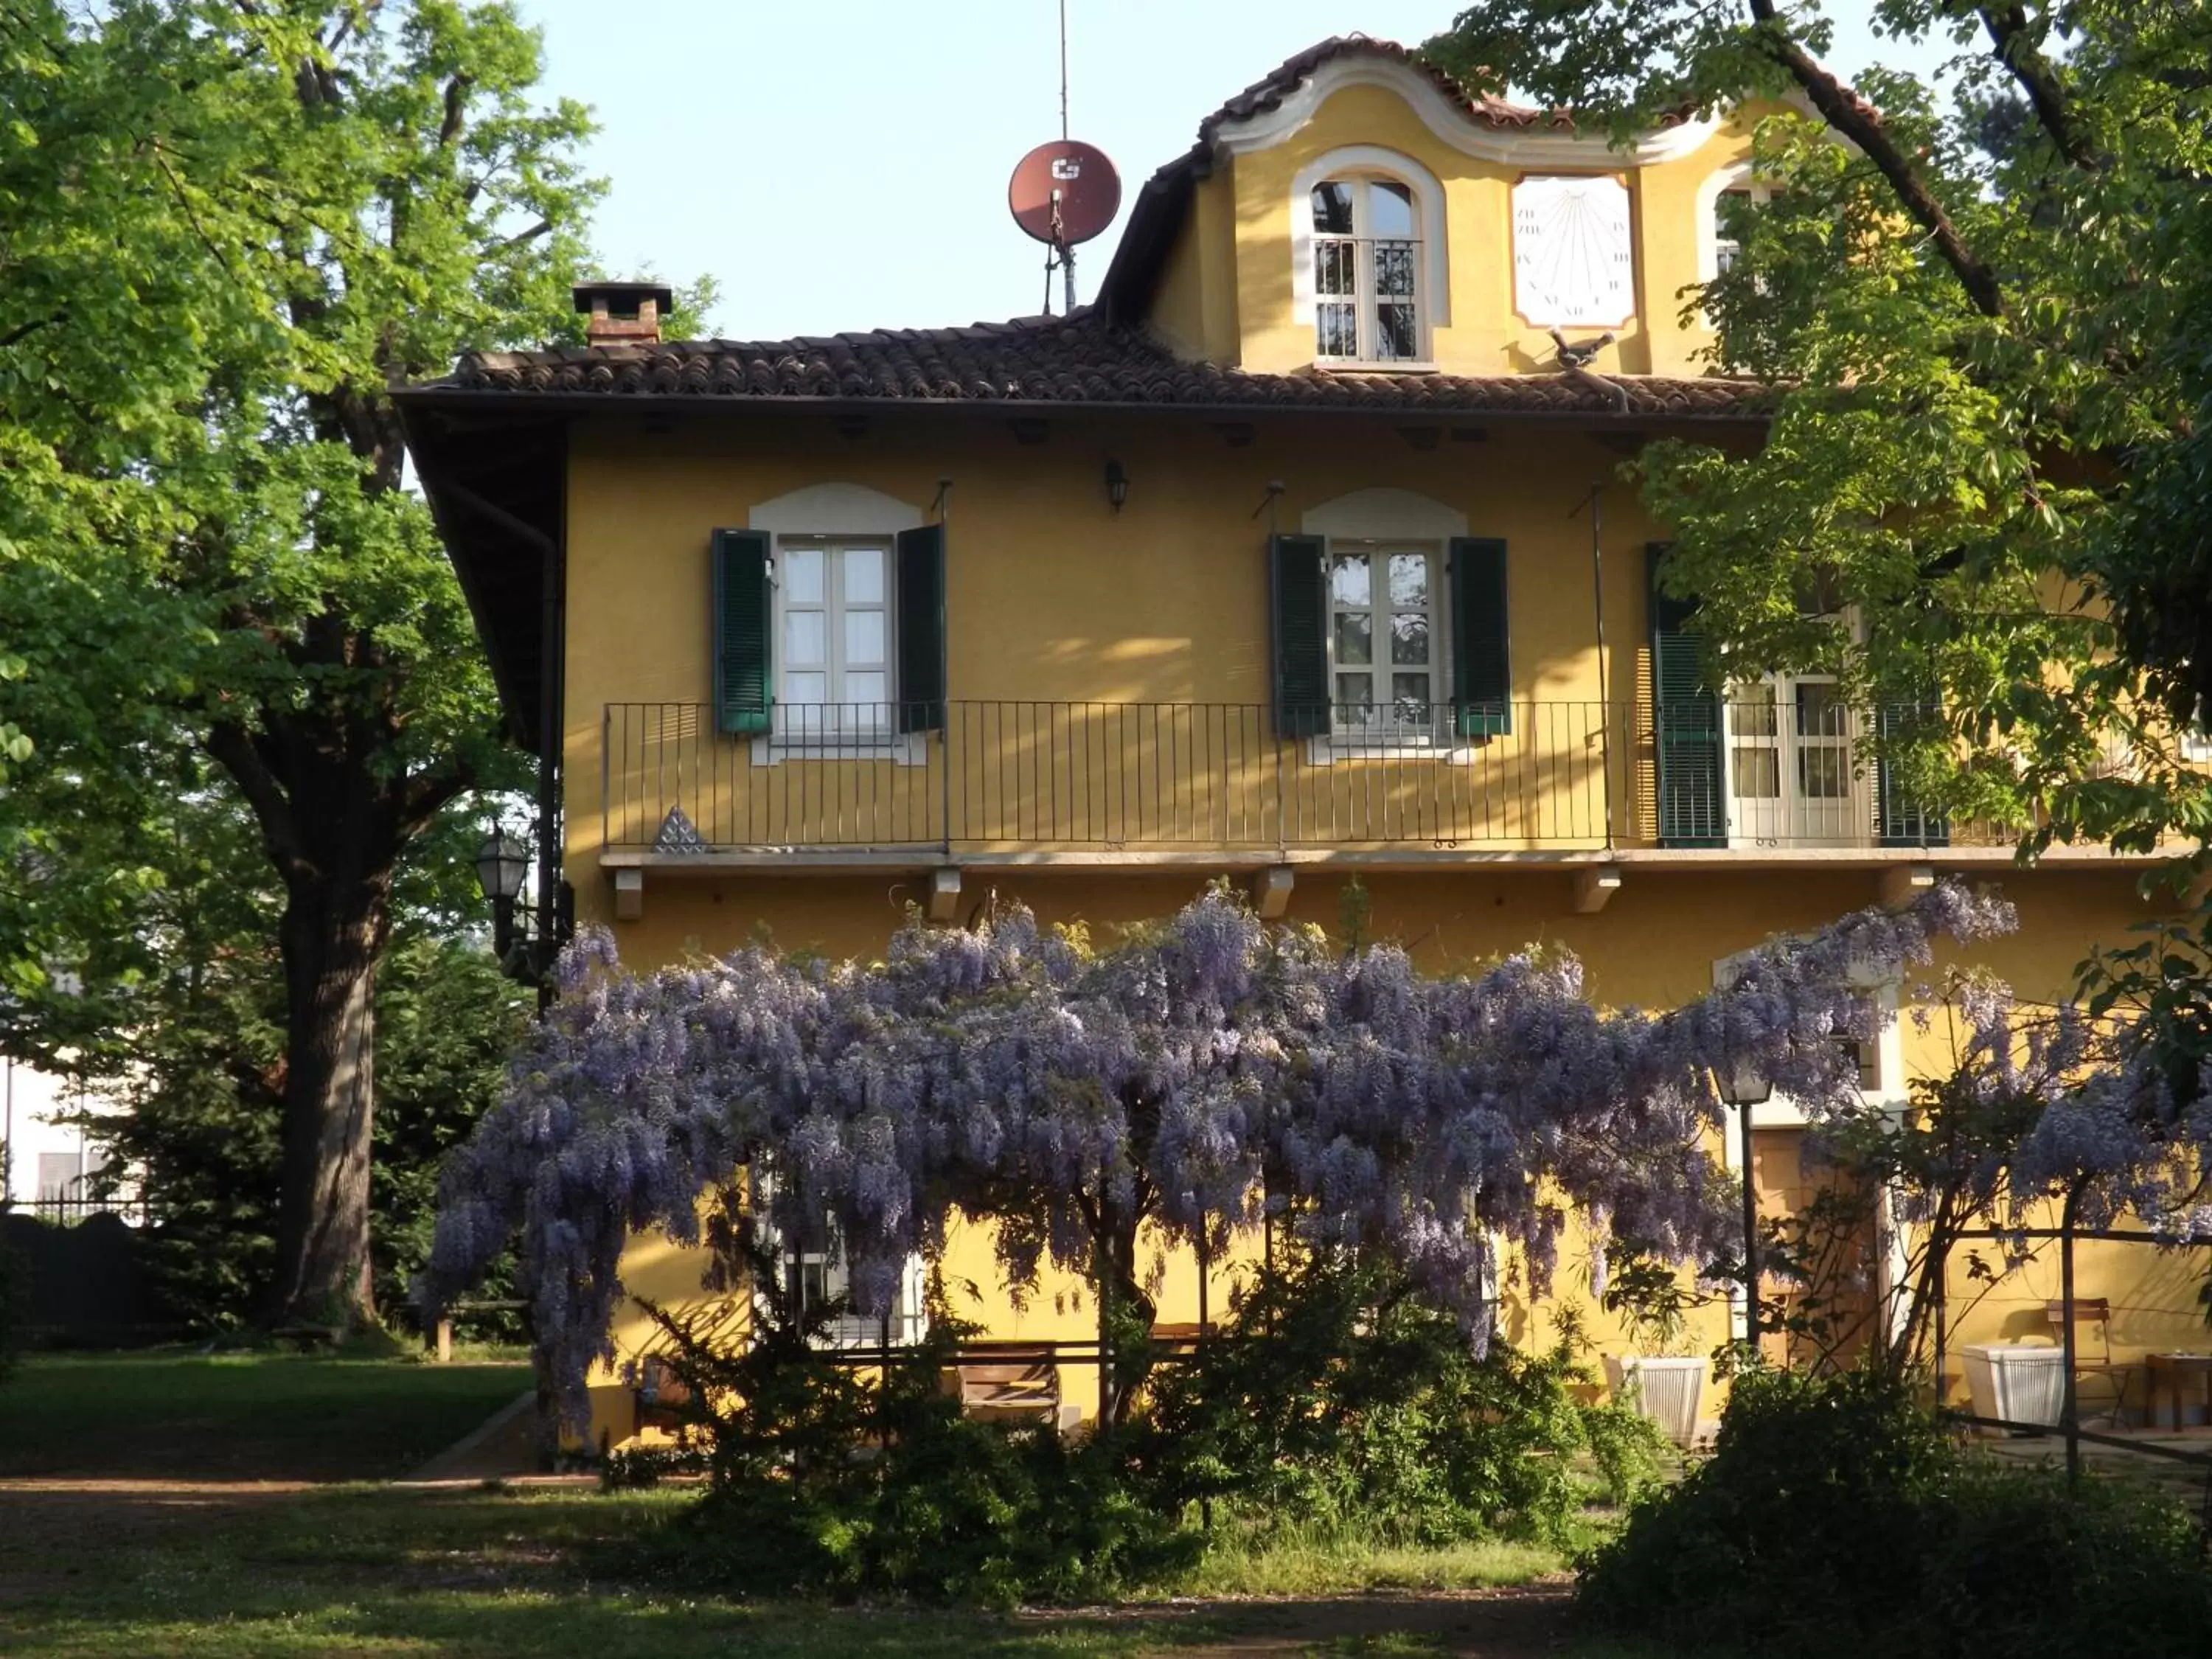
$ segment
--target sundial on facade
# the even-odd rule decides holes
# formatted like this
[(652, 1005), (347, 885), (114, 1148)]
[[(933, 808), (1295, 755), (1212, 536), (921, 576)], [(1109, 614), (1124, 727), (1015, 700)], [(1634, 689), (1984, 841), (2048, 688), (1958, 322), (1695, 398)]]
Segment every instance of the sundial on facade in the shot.
[(1524, 320), (1535, 326), (1618, 328), (1634, 314), (1634, 259), (1629, 192), (1620, 179), (1606, 176), (1529, 176), (1516, 182), (1511, 193), (1516, 307)]

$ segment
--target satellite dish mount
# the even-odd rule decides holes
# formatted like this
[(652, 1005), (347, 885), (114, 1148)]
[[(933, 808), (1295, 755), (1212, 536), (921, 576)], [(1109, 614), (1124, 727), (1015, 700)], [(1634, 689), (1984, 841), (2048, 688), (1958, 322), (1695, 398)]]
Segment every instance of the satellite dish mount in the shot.
[(1101, 234), (1110, 226), (1120, 205), (1121, 186), (1115, 167), (1101, 149), (1079, 141), (1061, 139), (1036, 147), (1023, 158), (1009, 182), (1009, 211), (1024, 233), (1048, 246), (1047, 310), (1050, 308), (1049, 272), (1057, 266), (1064, 275), (1066, 309), (1072, 312), (1076, 303), (1074, 247)]
[(1076, 306), (1074, 246), (1099, 236), (1111, 225), (1121, 203), (1121, 183), (1111, 161), (1097, 147), (1067, 137), (1066, 0), (1060, 9), (1060, 92), (1062, 137), (1031, 149), (1017, 166), (1008, 188), (1008, 206), (1014, 221), (1027, 235), (1047, 245), (1045, 312), (1051, 309), (1051, 272), (1057, 267), (1063, 274), (1065, 309), (1071, 313)]

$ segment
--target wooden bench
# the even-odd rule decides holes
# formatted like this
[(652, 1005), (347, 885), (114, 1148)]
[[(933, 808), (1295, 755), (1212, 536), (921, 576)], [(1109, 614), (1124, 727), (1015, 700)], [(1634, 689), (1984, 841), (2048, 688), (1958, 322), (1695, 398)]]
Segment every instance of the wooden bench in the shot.
[(967, 1346), (943, 1375), (945, 1391), (957, 1396), (963, 1413), (980, 1420), (1043, 1423), (1064, 1431), (1079, 1421), (1080, 1408), (1063, 1401), (1059, 1364), (1050, 1344), (985, 1341)]
[(481, 1314), (510, 1311), (526, 1311), (530, 1304), (526, 1301), (516, 1299), (459, 1300), (453, 1304), (436, 1324), (432, 1338), (435, 1360), (440, 1364), (451, 1363), (453, 1330), (456, 1321)]
[(1056, 1420), (1061, 1401), (1058, 1366), (1046, 1362), (963, 1361), (955, 1365), (951, 1374), (963, 1413), (984, 1420)]
[(672, 1435), (679, 1433), (688, 1421), (692, 1394), (689, 1386), (663, 1359), (649, 1356), (640, 1362), (637, 1382), (632, 1389), (635, 1413), (635, 1432), (657, 1428)]

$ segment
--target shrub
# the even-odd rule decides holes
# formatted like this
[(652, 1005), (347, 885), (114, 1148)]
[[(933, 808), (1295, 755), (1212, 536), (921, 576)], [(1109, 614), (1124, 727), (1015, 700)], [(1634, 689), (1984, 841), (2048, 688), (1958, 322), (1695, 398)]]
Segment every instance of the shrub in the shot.
[(1568, 1537), (1585, 1492), (1572, 1461), (1587, 1455), (1618, 1494), (1656, 1469), (1656, 1431), (1631, 1413), (1579, 1404), (1572, 1340), (1535, 1358), (1498, 1347), (1478, 1362), (1449, 1317), (1417, 1302), (1402, 1275), (1334, 1259), (1265, 1275), (1235, 1323), (1186, 1364), (1154, 1369), (1132, 1421), (1066, 1440), (1048, 1426), (975, 1422), (939, 1382), (967, 1330), (934, 1309), (930, 1335), (913, 1353), (864, 1376), (817, 1345), (840, 1307), (795, 1307), (748, 1221), (726, 1213), (716, 1231), (731, 1275), (755, 1286), (757, 1317), (734, 1337), (712, 1314), (686, 1320), (657, 1310), (668, 1366), (686, 1387), (690, 1450), (611, 1459), (610, 1480), (648, 1484), (676, 1461), (707, 1473), (708, 1496), (641, 1547), (644, 1565), (748, 1594), (906, 1595), (923, 1601), (992, 1603), (1096, 1597), (1188, 1569), (1207, 1548), (1200, 1512), (1218, 1503), (1225, 1536), (1265, 1547), (1286, 1527), (1305, 1545), (1323, 1538), (1384, 1546), (1439, 1544), (1495, 1534), (1557, 1543)]
[[(928, 1338), (912, 1355), (864, 1377), (815, 1344), (841, 1308), (830, 1303), (799, 1311), (775, 1287), (775, 1265), (744, 1230), (738, 1247), (760, 1289), (755, 1327), (734, 1346), (714, 1326), (654, 1312), (669, 1342), (668, 1364), (686, 1385), (708, 1495), (647, 1546), (655, 1568), (749, 1594), (903, 1595), (927, 1601), (999, 1603), (1096, 1596), (1194, 1560), (1204, 1541), (1145, 1500), (1117, 1437), (1066, 1443), (1051, 1428), (971, 1420), (939, 1381), (965, 1328), (938, 1314)], [(637, 1459), (629, 1475), (647, 1480), (658, 1473), (658, 1461)]]
[(1220, 1500), (1246, 1516), (1358, 1532), (1385, 1543), (1437, 1544), (1486, 1534), (1565, 1542), (1584, 1497), (1571, 1460), (1589, 1454), (1618, 1499), (1656, 1470), (1659, 1436), (1643, 1419), (1620, 1408), (1580, 1404), (1572, 1389), (1591, 1380), (1577, 1364), (1571, 1332), (1550, 1352), (1533, 1356), (1498, 1343), (1479, 1361), (1450, 1317), (1415, 1299), (1405, 1278), (1373, 1265), (1325, 1258), (1264, 1273), (1230, 1330), (1188, 1364), (1156, 1375), (1149, 1413), (1138, 1426), (1140, 1459), (1164, 1506)]
[(3, 1236), (0, 1235), (0, 1380), (4, 1380), (15, 1366), (22, 1339), (23, 1310), (27, 1298), (23, 1261)]
[(1892, 1659), (1944, 1659), (1988, 1650), (2021, 1659), (2100, 1650), (2122, 1632), (2144, 1652), (2165, 1640), (2186, 1651), (2212, 1620), (2212, 1581), (2200, 1566), (2194, 1526), (2176, 1505), (2126, 1483), (2088, 1481), (2075, 1493), (2049, 1468), (2002, 1469), (1960, 1448), (1911, 1397), (1909, 1382), (1867, 1371), (1824, 1377), (1757, 1369), (1737, 1378), (1712, 1458), (1678, 1485), (1641, 1503), (1620, 1533), (1585, 1560), (1578, 1603), (1591, 1623), (1678, 1651), (1854, 1656), (1878, 1648)]

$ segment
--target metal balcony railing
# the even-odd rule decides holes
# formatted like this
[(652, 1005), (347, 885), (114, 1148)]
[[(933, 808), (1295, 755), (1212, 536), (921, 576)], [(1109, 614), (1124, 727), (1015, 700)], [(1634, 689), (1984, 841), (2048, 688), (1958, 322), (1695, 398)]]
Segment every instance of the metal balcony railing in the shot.
[(1890, 797), (1850, 710), (1703, 701), (1679, 707), (1534, 701), (1461, 710), (1446, 704), (1309, 710), (1314, 737), (1278, 738), (1278, 712), (1261, 704), (963, 700), (940, 704), (778, 705), (759, 734), (720, 732), (712, 707), (687, 703), (612, 703), (604, 712), (601, 814), (605, 847), (670, 853), (795, 848), (1057, 851), (1404, 848), (1558, 851), (1638, 848), (1866, 848), (2006, 841), (2002, 830), (1953, 825)]

